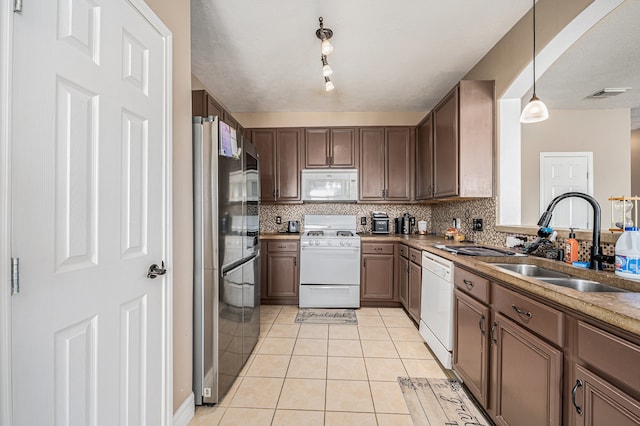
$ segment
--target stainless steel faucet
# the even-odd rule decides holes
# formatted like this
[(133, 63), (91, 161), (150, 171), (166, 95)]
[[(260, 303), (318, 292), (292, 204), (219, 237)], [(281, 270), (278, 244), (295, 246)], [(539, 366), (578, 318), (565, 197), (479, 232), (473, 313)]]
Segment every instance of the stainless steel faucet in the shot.
[(547, 228), (551, 220), (553, 211), (557, 204), (564, 199), (574, 197), (586, 200), (593, 207), (593, 227), (592, 244), (590, 256), (590, 268), (596, 270), (603, 270), (603, 263), (614, 263), (614, 256), (608, 256), (604, 255), (600, 246), (601, 209), (597, 201), (591, 196), (587, 194), (579, 192), (566, 192), (554, 198), (540, 218), (537, 224), (542, 228)]

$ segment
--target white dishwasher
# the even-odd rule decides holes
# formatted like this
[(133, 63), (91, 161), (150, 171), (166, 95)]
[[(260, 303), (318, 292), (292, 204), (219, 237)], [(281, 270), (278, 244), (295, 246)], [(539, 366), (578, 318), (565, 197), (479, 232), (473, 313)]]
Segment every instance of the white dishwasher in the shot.
[(422, 269), (421, 316), (419, 328), (420, 334), (444, 367), (448, 369), (452, 367), (453, 321), (453, 297), (454, 293), (453, 266), (452, 262), (428, 252), (422, 251)]

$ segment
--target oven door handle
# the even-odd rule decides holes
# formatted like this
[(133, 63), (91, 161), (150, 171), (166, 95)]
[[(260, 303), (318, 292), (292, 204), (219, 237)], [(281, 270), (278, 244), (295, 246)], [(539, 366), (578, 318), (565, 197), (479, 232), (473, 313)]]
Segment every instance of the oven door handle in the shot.
[(321, 251), (325, 251), (329, 250), (336, 251), (346, 251), (348, 250), (357, 252), (360, 251), (360, 247), (347, 247), (343, 246), (331, 247), (309, 247), (303, 246), (302, 245), (301, 250), (310, 251), (315, 251), (313, 250)]

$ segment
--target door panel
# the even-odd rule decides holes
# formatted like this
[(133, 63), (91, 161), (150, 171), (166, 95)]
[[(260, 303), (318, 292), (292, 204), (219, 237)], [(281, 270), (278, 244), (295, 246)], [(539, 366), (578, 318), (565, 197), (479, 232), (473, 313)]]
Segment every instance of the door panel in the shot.
[(252, 141), (255, 145), (258, 152), (260, 164), (260, 169), (259, 173), (260, 179), (260, 195), (261, 201), (275, 201), (276, 196), (275, 192), (276, 188), (276, 131), (273, 129), (252, 130)]
[(416, 200), (425, 200), (433, 198), (433, 125), (432, 114), (430, 114), (424, 122), (418, 127), (418, 131), (416, 147)]
[(67, 1), (45, 2), (14, 17), (14, 52), (31, 52), (13, 57), (12, 152), (12, 254), (21, 258), (21, 292), (12, 298), (12, 375), (21, 379), (13, 381), (14, 424), (125, 424), (162, 424), (165, 416), (166, 365), (165, 342), (168, 274), (152, 279), (145, 277), (150, 265), (167, 261), (167, 206), (166, 153), (170, 151), (167, 98), (170, 34), (143, 2), (121, 0), (109, 2)]
[[(574, 191), (592, 194), (592, 185), (589, 181), (590, 171), (590, 153), (581, 153), (577, 152), (572, 155), (568, 153), (541, 153), (541, 183), (542, 193), (540, 209), (541, 213), (545, 210), (553, 198), (564, 193)], [(586, 229), (591, 227), (591, 207), (585, 200), (577, 198), (569, 198), (560, 202), (554, 210), (550, 226), (557, 227)]]

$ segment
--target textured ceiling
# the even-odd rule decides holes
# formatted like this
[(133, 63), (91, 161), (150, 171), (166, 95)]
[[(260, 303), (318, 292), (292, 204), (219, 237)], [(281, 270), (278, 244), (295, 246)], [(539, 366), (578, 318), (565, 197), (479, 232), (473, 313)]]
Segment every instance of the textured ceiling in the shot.
[[(398, 2), (375, 0), (277, 0), (267, 1), (245, 0), (192, 0), (192, 72), (232, 112), (311, 112), (428, 111), (470, 70), (531, 7), (531, 0), (405, 0)], [(337, 89), (325, 93), (321, 71), (320, 42), (315, 35), (320, 15), (324, 18), (325, 28), (332, 28), (334, 52), (327, 58), (335, 73), (331, 78)]]
[[(406, 0), (399, 3), (379, 0), (327, 0), (323, 1), (277, 0), (270, 1), (240, 0), (192, 0), (192, 71), (231, 112), (310, 112), (427, 111), (490, 50), (493, 46), (531, 7), (530, 0), (451, 0)], [(627, 0), (580, 39), (539, 78), (537, 93), (551, 109), (632, 108), (632, 128), (640, 127), (640, 59), (640, 0)], [(331, 78), (337, 89), (325, 93), (321, 68), (319, 40), (315, 36), (319, 16), (323, 16), (325, 27), (333, 29), (334, 52), (327, 58), (335, 72)], [(631, 91), (616, 97), (605, 99), (586, 99), (588, 95), (606, 87), (633, 87)]]

